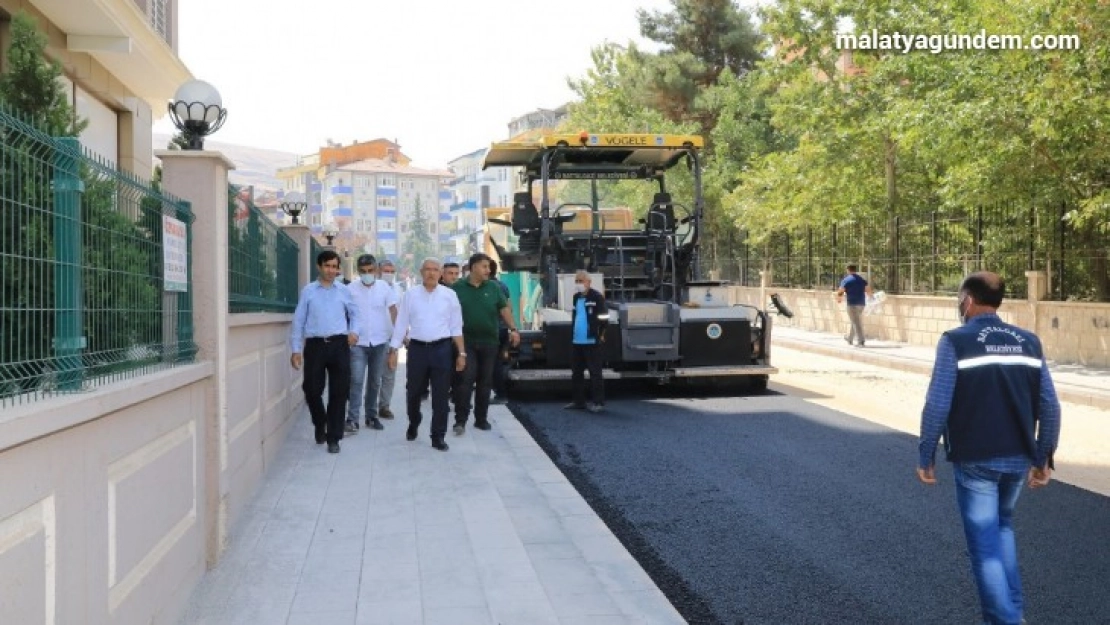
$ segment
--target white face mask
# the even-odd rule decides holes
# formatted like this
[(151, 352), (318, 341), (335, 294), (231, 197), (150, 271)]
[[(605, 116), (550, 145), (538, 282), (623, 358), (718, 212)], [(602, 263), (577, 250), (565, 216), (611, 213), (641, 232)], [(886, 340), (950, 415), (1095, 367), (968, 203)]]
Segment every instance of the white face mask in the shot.
[(585, 293), (586, 289), (586, 285), (582, 283), (576, 283), (574, 286), (576, 294), (577, 293)]
[(382, 279), (387, 283), (392, 285), (395, 281), (395, 274), (391, 273), (382, 273)]
[(365, 285), (370, 286), (374, 283), (376, 278), (373, 274), (360, 274), (360, 278), (361, 282)]

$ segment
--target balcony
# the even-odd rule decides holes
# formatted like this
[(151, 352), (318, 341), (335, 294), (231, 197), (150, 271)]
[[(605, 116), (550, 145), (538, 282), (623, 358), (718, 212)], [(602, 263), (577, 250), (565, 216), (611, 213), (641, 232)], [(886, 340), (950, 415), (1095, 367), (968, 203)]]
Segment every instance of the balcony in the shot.
[(318, 214), (323, 212), (323, 206), (320, 204), (312, 204), (309, 209), (310, 214)]
[(453, 200), (454, 196), (452, 192), (447, 190), (441, 190), (439, 193), (439, 197), (440, 201), (445, 200), (449, 201)]
[(350, 207), (337, 207), (331, 211), (332, 217), (353, 217), (353, 212)]
[(349, 195), (353, 194), (353, 187), (349, 185), (335, 185), (330, 188), (330, 193), (333, 195)]
[(440, 213), (439, 216), (439, 221), (443, 222), (446, 221), (453, 221), (454, 217), (454, 216), (449, 213)]
[(397, 233), (394, 231), (377, 231), (375, 235), (377, 239), (382, 240), (397, 240)]
[(477, 202), (473, 200), (467, 200), (467, 201), (456, 203), (451, 205), (449, 210), (453, 212), (457, 211), (466, 210), (477, 210)]
[(379, 219), (384, 218), (397, 218), (397, 210), (395, 209), (377, 208), (375, 214)]
[(318, 192), (322, 190), (322, 183), (318, 182), (314, 182), (309, 184), (309, 190), (312, 191)]
[(378, 186), (375, 190), (377, 196), (384, 197), (397, 197), (398, 193), (396, 187), (386, 187)]

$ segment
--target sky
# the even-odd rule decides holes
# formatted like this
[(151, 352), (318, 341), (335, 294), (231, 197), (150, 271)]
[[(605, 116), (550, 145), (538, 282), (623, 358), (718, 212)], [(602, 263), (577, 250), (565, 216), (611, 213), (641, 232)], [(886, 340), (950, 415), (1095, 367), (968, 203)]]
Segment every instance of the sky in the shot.
[[(220, 92), (229, 117), (213, 141), (306, 154), (313, 153), (329, 139), (345, 144), (382, 137), (397, 141), (417, 166), (442, 167), (455, 158), (507, 138), (509, 120), (539, 108), (554, 108), (574, 99), (566, 78), (584, 76), (590, 65), (590, 48), (606, 42), (642, 42), (635, 9), (670, 10), (671, 0), (560, 0), (554, 3), (531, 0), (310, 0), (182, 0), (179, 4), (179, 55), (195, 77), (213, 84)], [(155, 124), (155, 132), (172, 133), (174, 129), (167, 116)]]

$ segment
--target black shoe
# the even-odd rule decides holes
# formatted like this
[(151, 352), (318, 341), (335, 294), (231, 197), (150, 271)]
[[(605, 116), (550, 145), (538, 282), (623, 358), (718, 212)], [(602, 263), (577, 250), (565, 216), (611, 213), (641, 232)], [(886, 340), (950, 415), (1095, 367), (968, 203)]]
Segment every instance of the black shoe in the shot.
[(406, 431), (406, 438), (408, 441), (412, 441), (416, 440), (418, 433), (417, 428), (409, 426)]
[(340, 452), (340, 446), (338, 442), (328, 443), (327, 449), (328, 453), (335, 454)]
[(453, 427), (453, 431), (454, 435), (459, 436), (463, 435), (465, 432), (465, 424), (460, 423), (456, 423)]
[(432, 441), (432, 447), (437, 450), (442, 451), (446, 451), (450, 448), (447, 443), (441, 439), (437, 439)]
[(352, 436), (357, 434), (359, 430), (358, 424), (354, 422), (347, 421), (344, 428), (345, 435), (349, 435)]
[(371, 418), (366, 420), (366, 426), (371, 429), (376, 430), (383, 430), (384, 428), (383, 424), (376, 418)]
[(384, 419), (391, 420), (395, 418), (395, 416), (389, 408), (379, 408), (379, 418)]
[(587, 406), (583, 404), (573, 403), (566, 404), (563, 408), (567, 410), (586, 410)]
[(479, 421), (475, 420), (474, 427), (480, 430), (487, 431), (491, 430), (492, 428), (491, 424), (486, 420)]
[(507, 398), (504, 396), (496, 395), (490, 399), (491, 405), (503, 405), (507, 403)]
[(326, 441), (326, 431), (325, 426), (321, 425), (315, 427), (315, 442), (318, 444), (324, 444)]

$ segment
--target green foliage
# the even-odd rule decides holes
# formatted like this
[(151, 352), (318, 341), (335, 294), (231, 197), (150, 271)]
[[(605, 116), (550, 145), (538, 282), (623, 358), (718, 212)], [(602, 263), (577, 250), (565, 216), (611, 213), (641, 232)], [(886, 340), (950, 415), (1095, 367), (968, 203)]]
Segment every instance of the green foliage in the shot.
[(413, 217), (410, 223), (410, 231), (406, 241), (407, 245), (407, 254), (411, 254), (411, 263), (408, 267), (413, 274), (419, 276), (420, 265), (425, 258), (432, 257), (438, 257), (437, 251), (438, 247), (437, 242), (433, 240), (431, 232), (431, 220), (425, 213), (419, 194), (415, 199), (413, 210)]
[(8, 71), (0, 76), (0, 100), (16, 115), (52, 136), (77, 136), (88, 123), (77, 118), (61, 81), (62, 71), (60, 63), (45, 56), (47, 38), (38, 29), (34, 19), (21, 10), (11, 20), (10, 35), (11, 42), (7, 52)]

